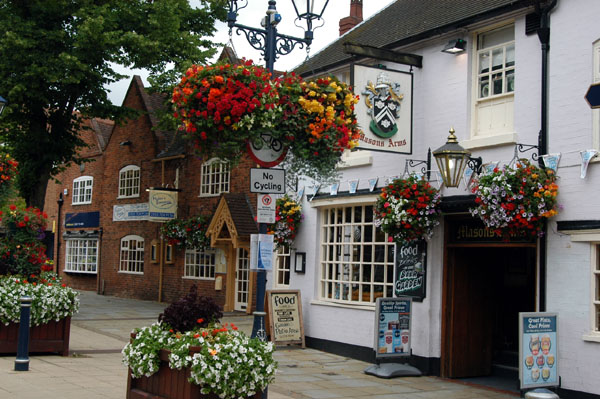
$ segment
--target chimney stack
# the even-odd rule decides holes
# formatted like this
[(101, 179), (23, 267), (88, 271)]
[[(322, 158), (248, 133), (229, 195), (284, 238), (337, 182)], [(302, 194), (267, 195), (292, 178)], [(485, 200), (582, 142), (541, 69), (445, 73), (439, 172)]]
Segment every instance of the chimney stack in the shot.
[(350, 0), (350, 16), (343, 18), (339, 21), (339, 35), (341, 36), (354, 27), (363, 21), (363, 15), (362, 0)]

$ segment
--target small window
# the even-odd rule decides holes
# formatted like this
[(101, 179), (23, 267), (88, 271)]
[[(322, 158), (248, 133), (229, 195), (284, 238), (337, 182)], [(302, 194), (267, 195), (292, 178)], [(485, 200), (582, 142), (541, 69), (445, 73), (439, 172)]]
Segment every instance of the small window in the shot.
[(119, 189), (118, 198), (126, 198), (139, 197), (140, 189), (140, 168), (134, 165), (130, 165), (121, 169), (119, 173)]
[(275, 279), (275, 286), (279, 288), (288, 288), (290, 283), (290, 271), (291, 259), (290, 252), (289, 248), (281, 247), (277, 252), (276, 260)]
[(151, 262), (154, 263), (158, 263), (159, 257), (159, 251), (160, 251), (159, 247), (159, 243), (157, 240), (153, 240), (151, 244)]
[(200, 192), (200, 196), (215, 196), (229, 192), (230, 186), (230, 167), (228, 162), (222, 161), (216, 158), (213, 158), (202, 165)]
[(98, 254), (98, 239), (70, 239), (65, 241), (66, 246), (65, 253), (65, 266), (64, 270), (67, 272), (97, 274)]
[(174, 262), (173, 257), (173, 252), (174, 250), (172, 245), (171, 244), (167, 244), (165, 248), (165, 262), (171, 264)]
[(91, 204), (92, 200), (93, 177), (89, 176), (83, 176), (78, 178), (74, 179), (73, 184), (72, 201), (72, 205)]
[(215, 279), (216, 259), (216, 250), (211, 248), (202, 250), (187, 249), (185, 254), (184, 277), (188, 278), (205, 279)]
[(129, 235), (121, 238), (120, 255), (120, 265), (119, 270), (120, 272), (139, 273), (144, 273), (144, 240), (142, 237), (135, 235)]
[(596, 244), (595, 247), (595, 257), (593, 266), (592, 271), (592, 287), (593, 285), (592, 304), (593, 317), (592, 325), (593, 331), (600, 334), (600, 245)]

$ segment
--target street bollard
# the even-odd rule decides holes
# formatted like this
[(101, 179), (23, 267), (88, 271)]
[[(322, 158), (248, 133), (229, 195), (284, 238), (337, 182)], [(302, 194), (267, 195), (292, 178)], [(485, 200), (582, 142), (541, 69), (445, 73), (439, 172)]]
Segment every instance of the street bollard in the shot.
[(17, 356), (15, 362), (15, 371), (29, 371), (29, 358), (28, 354), (29, 348), (30, 318), (30, 313), (32, 301), (32, 297), (28, 296), (24, 296), (20, 298), (21, 307), (20, 314), (20, 320), (17, 351)]
[(525, 394), (525, 398), (528, 399), (559, 399), (559, 396), (555, 393), (547, 389), (543, 388), (539, 388), (531, 391), (526, 392)]

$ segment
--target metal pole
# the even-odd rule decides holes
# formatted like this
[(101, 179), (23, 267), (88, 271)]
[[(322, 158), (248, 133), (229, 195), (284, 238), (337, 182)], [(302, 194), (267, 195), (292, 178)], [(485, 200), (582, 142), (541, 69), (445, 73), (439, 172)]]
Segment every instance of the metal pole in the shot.
[(30, 316), (30, 312), (32, 301), (32, 297), (28, 296), (24, 296), (20, 298), (21, 307), (19, 331), (17, 352), (17, 356), (15, 362), (15, 371), (29, 371), (29, 358), (28, 354), (29, 348)]

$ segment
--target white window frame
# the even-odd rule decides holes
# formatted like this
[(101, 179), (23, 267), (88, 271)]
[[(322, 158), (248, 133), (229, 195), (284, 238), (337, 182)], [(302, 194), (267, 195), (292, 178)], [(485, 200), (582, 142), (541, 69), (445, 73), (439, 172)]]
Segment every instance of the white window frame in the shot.
[(600, 242), (591, 242), (591, 274), (590, 278), (591, 282), (590, 314), (591, 312), (590, 321), (590, 333), (583, 337), (585, 340), (590, 341), (600, 342)]
[[(291, 249), (284, 247), (282, 247), (277, 250), (276, 258), (274, 274), (274, 287), (279, 288), (289, 288), (290, 286), (291, 268), (292, 270), (291, 263), (292, 259), (291, 254)], [(287, 277), (287, 283), (285, 282)]]
[[(593, 43), (593, 74), (592, 79), (593, 83), (600, 83), (600, 39), (599, 39)], [(598, 150), (600, 150), (600, 109), (593, 109), (592, 114), (593, 122), (592, 120), (593, 132), (593, 147)]]
[[(515, 88), (511, 91), (507, 91), (507, 79), (505, 78), (506, 72), (512, 72), (513, 82), (515, 81), (517, 68), (515, 63), (511, 66), (506, 66), (506, 49), (512, 45), (516, 57), (516, 52), (515, 39), (496, 45), (480, 49), (478, 47), (481, 36), (503, 28), (512, 27), (516, 35), (515, 25), (512, 21), (509, 23), (503, 23), (495, 26), (488, 29), (479, 31), (474, 34), (472, 42), (473, 55), (471, 65), (472, 69), (471, 118), (470, 140), (465, 140), (460, 143), (468, 149), (516, 142), (517, 138), (514, 127), (514, 98)], [(481, 120), (484, 106), (494, 107), (496, 105), (503, 105), (506, 111), (507, 104), (512, 104), (511, 115), (507, 111), (503, 121), (513, 127), (501, 130), (496, 129), (479, 131), (478, 127)], [(502, 68), (494, 71), (490, 70), (484, 73), (480, 73), (479, 63), (480, 61), (480, 54), (487, 52), (492, 54), (495, 49), (503, 49), (503, 59)], [(503, 89), (502, 93), (494, 95), (492, 94), (484, 98), (480, 98), (480, 93), (479, 78), (485, 75), (489, 75), (488, 86), (491, 91), (493, 89), (491, 85), (493, 74), (502, 73), (503, 81)], [(490, 55), (490, 62), (493, 57)]]
[(215, 278), (217, 258), (217, 253), (216, 249), (211, 248), (207, 248), (202, 250), (194, 249), (186, 249), (185, 254), (184, 271), (183, 278), (187, 279), (206, 280), (214, 280)]
[(80, 238), (65, 240), (65, 260), (64, 271), (71, 273), (93, 274), (97, 274), (99, 253), (98, 238)]
[[(144, 238), (137, 235), (127, 235), (120, 240), (120, 254), (119, 271), (120, 273), (139, 274), (144, 274)], [(132, 249), (133, 242), (134, 244)]]
[(82, 176), (73, 180), (72, 199), (72, 205), (92, 204), (93, 182), (93, 176)]
[[(388, 236), (375, 226), (373, 222), (373, 201), (357, 198), (344, 204), (337, 203), (333, 206), (324, 206), (320, 215), (320, 243), (319, 300), (325, 303), (366, 306), (373, 307), (378, 296), (392, 297), (394, 284), (393, 278), (394, 266), (394, 243), (388, 241)], [(356, 209), (360, 210), (360, 221), (356, 216)], [(351, 258), (353, 253), (359, 254), (355, 259)], [(364, 255), (371, 252), (370, 260)], [(360, 232), (360, 237), (358, 241), (356, 231)], [(367, 234), (370, 234), (369, 240), (365, 240)], [(353, 233), (346, 234), (349, 230)]]
[(141, 170), (139, 166), (133, 165), (128, 165), (120, 169), (119, 174), (119, 179), (118, 198), (135, 198), (140, 196), (140, 192)]
[(218, 158), (213, 158), (202, 164), (200, 182), (200, 197), (211, 197), (218, 196), (222, 193), (228, 193), (230, 190), (231, 171), (229, 163)]

